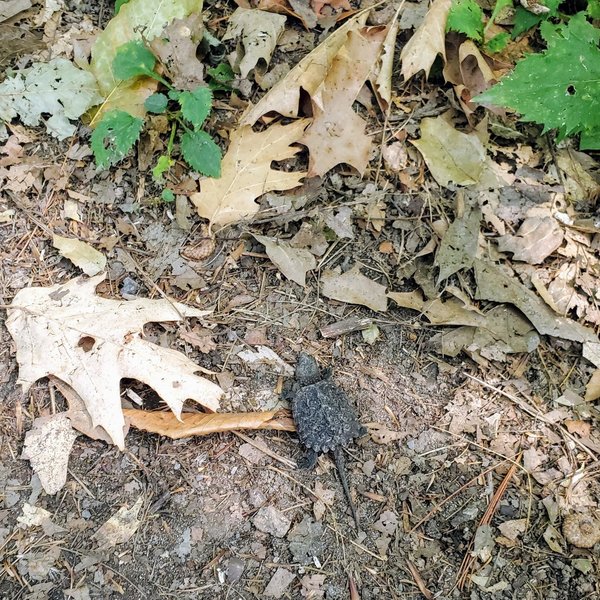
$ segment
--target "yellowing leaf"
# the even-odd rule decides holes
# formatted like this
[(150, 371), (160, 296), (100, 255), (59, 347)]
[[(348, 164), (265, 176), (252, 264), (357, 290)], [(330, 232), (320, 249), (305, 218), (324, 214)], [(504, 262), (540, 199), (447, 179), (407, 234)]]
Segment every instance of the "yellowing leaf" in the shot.
[(162, 321), (179, 321), (185, 316), (204, 316), (206, 312), (167, 300), (140, 299), (132, 301), (106, 299), (95, 295), (95, 288), (105, 277), (101, 275), (88, 279), (78, 278), (46, 288), (34, 287), (19, 290), (8, 310), (7, 328), (15, 341), (19, 366), (19, 382), (26, 392), (39, 378), (54, 375), (69, 385), (81, 397), (95, 427), (100, 425), (120, 449), (124, 447), (124, 421), (120, 397), (120, 381), (124, 378), (132, 378), (146, 383), (156, 391), (179, 418), (185, 400), (191, 399), (212, 411), (217, 410), (222, 392), (218, 386), (197, 375), (199, 367), (180, 352), (154, 345), (141, 337), (144, 323)]
[(422, 23), (404, 47), (401, 53), (402, 66), (401, 71), (405, 81), (423, 69), (427, 77), (438, 53), (445, 59), (445, 40), (447, 16), (451, 6), (451, 0), (434, 0)]
[(221, 164), (221, 177), (217, 179), (204, 179), (201, 183), (201, 191), (192, 195), (191, 200), (197, 208), (199, 215), (208, 219), (212, 225), (224, 226), (253, 216), (259, 208), (255, 201), (259, 196), (271, 191), (287, 190), (298, 186), (307, 173), (278, 171), (271, 168), (271, 162), (291, 158), (300, 151), (299, 147), (289, 146), (300, 139), (309, 120), (298, 120), (286, 126), (278, 124), (273, 125), (263, 132), (253, 132), (251, 126), (242, 126), (232, 133), (229, 148)]
[(57, 235), (53, 235), (53, 246), (58, 249), (61, 255), (68, 259), (78, 267), (82, 269), (85, 274), (89, 276), (93, 276), (98, 274), (103, 271), (106, 265), (106, 257), (101, 253), (88, 244), (77, 239), (64, 237)]
[(364, 305), (376, 311), (387, 311), (387, 306), (386, 287), (364, 276), (360, 271), (357, 264), (352, 269), (342, 274), (337, 273), (333, 271), (325, 271), (322, 275), (322, 292), (324, 296), (336, 300), (349, 303)]
[(274, 111), (284, 116), (291, 117), (298, 117), (301, 89), (312, 97), (325, 79), (331, 67), (332, 61), (346, 42), (349, 32), (361, 28), (366, 21), (367, 12), (361, 12), (338, 29), (303, 59), (254, 106), (250, 106), (241, 118), (241, 125), (251, 125), (268, 112)]
[(314, 120), (307, 130), (301, 142), (309, 148), (309, 176), (321, 176), (338, 164), (345, 163), (353, 166), (362, 174), (367, 166), (371, 145), (371, 138), (365, 134), (366, 123), (353, 109), (353, 104), (377, 60), (388, 30), (379, 26), (350, 31), (345, 44), (331, 62), (331, 67), (323, 82), (312, 96)]
[(145, 99), (155, 91), (157, 85), (155, 81), (147, 78), (141, 78), (121, 83), (115, 79), (112, 69), (112, 62), (120, 46), (134, 39), (143, 39), (150, 42), (157, 37), (172, 20), (185, 18), (193, 12), (200, 12), (202, 8), (202, 0), (171, 0), (167, 3), (163, 0), (131, 0), (122, 5), (118, 13), (98, 36), (92, 48), (92, 57), (90, 69), (96, 78), (101, 92), (108, 98), (102, 108), (103, 112), (113, 109), (120, 108), (135, 116), (143, 116), (145, 113), (143, 105)]
[(478, 182), (483, 172), (486, 161), (486, 154), (482, 142), (475, 133), (467, 134), (457, 130), (442, 116), (432, 118), (424, 118), (421, 122), (421, 138), (412, 142), (422, 154), (432, 175), (440, 185), (447, 186), (450, 181), (460, 185), (471, 185)]

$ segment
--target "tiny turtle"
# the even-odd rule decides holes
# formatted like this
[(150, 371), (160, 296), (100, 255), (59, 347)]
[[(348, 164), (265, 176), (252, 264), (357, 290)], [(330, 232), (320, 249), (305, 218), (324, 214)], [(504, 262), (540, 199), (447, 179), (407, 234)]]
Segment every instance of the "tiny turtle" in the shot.
[(306, 449), (305, 455), (298, 463), (298, 467), (310, 469), (315, 465), (319, 454), (332, 451), (342, 485), (353, 515), (357, 529), (360, 529), (359, 520), (349, 492), (343, 453), (343, 448), (355, 439), (365, 434), (366, 430), (359, 422), (346, 394), (332, 382), (330, 369), (321, 372), (315, 359), (306, 353), (300, 353), (295, 372), (295, 385), (287, 395), (291, 397), (293, 416), (300, 441)]

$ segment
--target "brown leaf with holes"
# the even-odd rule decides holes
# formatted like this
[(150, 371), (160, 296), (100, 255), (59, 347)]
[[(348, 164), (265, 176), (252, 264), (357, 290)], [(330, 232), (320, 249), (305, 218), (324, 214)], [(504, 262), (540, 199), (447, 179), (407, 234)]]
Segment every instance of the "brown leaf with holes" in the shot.
[(345, 163), (355, 167), (362, 175), (368, 163), (372, 143), (371, 137), (366, 134), (366, 122), (353, 110), (353, 104), (375, 64), (380, 54), (382, 46), (387, 34), (387, 27), (370, 27), (348, 32), (347, 41), (332, 61), (330, 69), (322, 84), (311, 97), (314, 119), (301, 141), (309, 148), (309, 176), (321, 176), (338, 164)]
[(222, 392), (218, 386), (196, 374), (200, 368), (182, 353), (153, 344), (143, 339), (143, 327), (147, 322), (180, 321), (186, 316), (204, 317), (207, 312), (165, 299), (158, 300), (140, 299), (129, 301), (103, 298), (95, 294), (96, 287), (106, 276), (100, 275), (89, 279), (78, 278), (49, 287), (29, 287), (18, 292), (8, 310), (7, 328), (15, 341), (19, 366), (19, 381), (25, 392), (40, 378), (52, 375), (67, 383), (82, 400), (95, 428), (101, 426), (120, 449), (124, 448), (124, 418), (121, 406), (120, 383), (123, 378), (136, 379), (149, 385), (159, 394), (176, 416), (180, 416), (185, 400), (190, 399), (212, 411), (217, 410)]

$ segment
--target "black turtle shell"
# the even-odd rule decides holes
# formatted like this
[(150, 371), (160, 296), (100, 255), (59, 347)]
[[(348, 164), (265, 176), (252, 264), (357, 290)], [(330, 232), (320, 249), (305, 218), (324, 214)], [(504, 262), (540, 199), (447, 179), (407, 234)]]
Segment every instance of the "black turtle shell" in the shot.
[(293, 398), (292, 407), (298, 435), (301, 442), (306, 448), (322, 453), (330, 451), (336, 448), (345, 446), (353, 440), (366, 432), (365, 428), (361, 426), (345, 393), (328, 378), (318, 382), (304, 386), (297, 390)]

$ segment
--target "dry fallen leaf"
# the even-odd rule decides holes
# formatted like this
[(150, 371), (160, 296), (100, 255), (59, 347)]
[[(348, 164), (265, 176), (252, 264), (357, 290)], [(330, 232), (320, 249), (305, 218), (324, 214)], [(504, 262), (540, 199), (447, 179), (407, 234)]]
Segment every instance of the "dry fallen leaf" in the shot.
[(251, 70), (255, 68), (261, 60), (264, 67), (268, 66), (279, 37), (284, 29), (286, 18), (281, 15), (256, 9), (249, 9), (238, 7), (230, 17), (228, 27), (223, 40), (240, 39), (241, 46), (238, 50), (241, 54), (236, 62), (236, 68), (238, 67), (242, 78), (246, 78)]
[(58, 249), (61, 255), (70, 260), (73, 264), (82, 269), (85, 274), (89, 276), (94, 276), (103, 271), (106, 265), (107, 258), (101, 253), (88, 244), (77, 239), (64, 237), (57, 235), (53, 235), (53, 246)]
[(37, 474), (46, 493), (52, 495), (58, 492), (64, 486), (67, 476), (68, 459), (74, 442), (78, 435), (73, 429), (68, 417), (63, 413), (49, 416), (36, 418), (33, 423), (33, 428), (26, 433), (24, 448), (22, 458), (30, 461), (33, 471)]
[(457, 130), (442, 116), (422, 119), (420, 126), (421, 130), (421, 138), (412, 142), (422, 154), (432, 175), (440, 185), (446, 186), (451, 182), (461, 185), (472, 185), (479, 181), (486, 163), (486, 153), (480, 138), (474, 133), (467, 134)]
[(135, 428), (177, 439), (198, 435), (204, 435), (229, 431), (236, 431), (246, 429), (262, 429), (286, 431), (295, 431), (295, 426), (293, 420), (288, 412), (283, 410), (260, 412), (238, 413), (215, 413), (211, 414), (199, 413), (183, 413), (179, 421), (171, 412), (161, 411), (153, 412), (135, 409), (124, 409), (123, 411), (130, 424)]
[(141, 496), (129, 510), (126, 506), (122, 507), (99, 528), (92, 536), (99, 544), (99, 549), (105, 550), (126, 542), (132, 537), (139, 527), (140, 522), (137, 518), (143, 503), (143, 498)]
[(452, 0), (434, 0), (422, 23), (404, 47), (401, 54), (402, 65), (401, 70), (404, 80), (408, 80), (421, 70), (425, 70), (426, 77), (439, 53), (445, 60), (445, 47), (446, 23)]
[(366, 306), (376, 311), (387, 311), (387, 304), (386, 287), (364, 276), (360, 271), (357, 264), (352, 269), (342, 274), (329, 270), (322, 273), (322, 292), (324, 296), (336, 300), (353, 304), (358, 304)]
[(316, 258), (306, 249), (292, 247), (288, 242), (278, 240), (275, 238), (253, 234), (257, 241), (264, 245), (266, 252), (270, 259), (287, 278), (304, 287), (306, 283), (306, 272), (316, 268)]
[(367, 12), (362, 12), (348, 21), (328, 37), (304, 58), (255, 105), (249, 107), (242, 117), (240, 125), (252, 125), (262, 116), (273, 111), (288, 117), (298, 117), (301, 93), (302, 89), (312, 97), (322, 84), (330, 70), (332, 61), (346, 42), (349, 32), (361, 28), (366, 21)]
[(26, 392), (39, 378), (54, 375), (69, 385), (81, 397), (95, 427), (100, 425), (119, 448), (124, 449), (124, 421), (120, 397), (120, 382), (122, 378), (132, 378), (146, 383), (155, 389), (176, 416), (180, 415), (185, 401), (190, 398), (213, 412), (217, 410), (222, 392), (218, 386), (197, 375), (198, 366), (181, 353), (146, 342), (142, 336), (143, 325), (149, 322), (178, 321), (185, 316), (206, 316), (206, 312), (167, 300), (138, 299), (131, 301), (107, 299), (95, 295), (95, 288), (106, 276), (100, 275), (89, 279), (78, 278), (46, 288), (38, 287), (27, 288), (18, 292), (8, 310), (7, 328), (15, 340), (19, 370), (19, 382)]
[(313, 122), (306, 131), (301, 141), (309, 150), (309, 176), (321, 176), (338, 164), (345, 163), (355, 167), (362, 176), (368, 162), (371, 146), (371, 138), (365, 133), (366, 123), (353, 109), (353, 104), (377, 60), (388, 29), (380, 27), (370, 27), (349, 32), (346, 42), (332, 60), (330, 69), (322, 83), (312, 95)]
[(232, 133), (229, 148), (223, 159), (221, 166), (222, 176), (218, 179), (208, 178), (202, 180), (200, 192), (191, 195), (190, 199), (197, 208), (199, 215), (209, 220), (211, 225), (225, 226), (253, 216), (259, 209), (256, 199), (267, 192), (287, 190), (298, 186), (307, 173), (278, 171), (271, 168), (271, 162), (289, 159), (299, 152), (300, 148), (291, 146), (301, 138), (308, 121), (301, 119), (287, 125), (276, 124), (259, 133), (253, 132), (251, 126), (242, 126)]
[(529, 217), (523, 222), (515, 235), (506, 234), (498, 238), (498, 249), (502, 252), (512, 252), (514, 260), (523, 261), (533, 265), (541, 263), (556, 250), (561, 246), (564, 238), (563, 230), (556, 219), (552, 217)]

